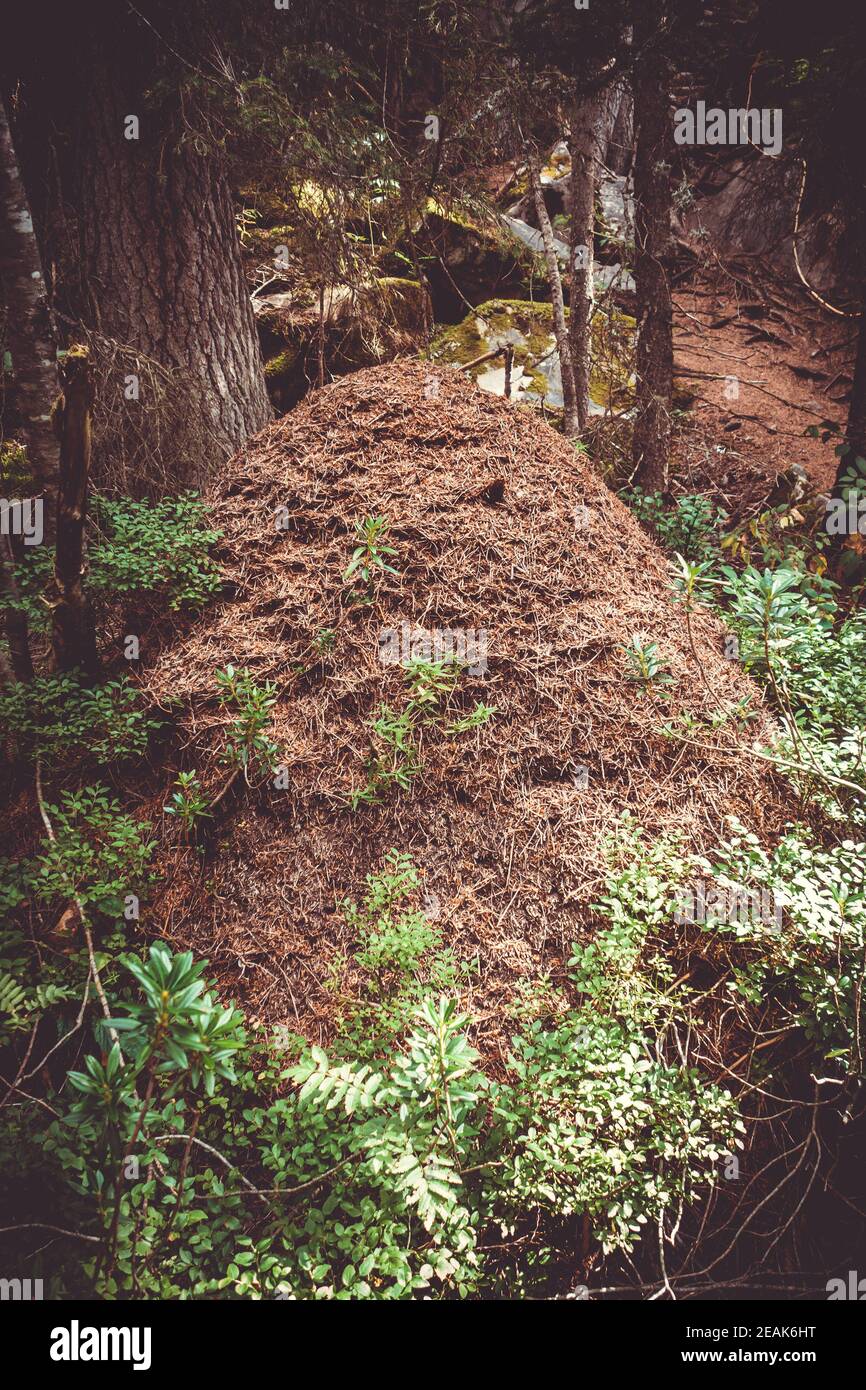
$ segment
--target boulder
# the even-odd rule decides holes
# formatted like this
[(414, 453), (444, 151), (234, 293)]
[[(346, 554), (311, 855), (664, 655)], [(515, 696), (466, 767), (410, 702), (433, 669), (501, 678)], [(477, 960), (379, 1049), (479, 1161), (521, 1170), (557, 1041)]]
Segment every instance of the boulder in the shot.
[[(439, 331), (431, 346), (430, 354), (434, 361), (462, 367), (495, 348), (513, 346), (512, 399), (559, 410), (563, 407), (561, 371), (552, 322), (552, 307), (547, 303), (503, 299), (485, 302), (459, 324)], [(590, 412), (597, 415), (629, 409), (633, 403), (633, 384), (631, 369), (633, 353), (634, 319), (615, 310), (611, 313), (597, 313), (593, 326), (593, 371), (590, 386)], [(505, 387), (505, 365), (500, 358), (470, 367), (467, 373), (484, 390), (503, 396)]]
[(452, 211), (447, 211), (431, 200), (422, 222), (413, 234), (415, 254), (424, 258), (425, 273), (430, 287), (436, 323), (458, 324), (466, 313), (467, 303), (474, 304), (496, 295), (524, 295), (532, 278), (546, 280), (545, 266), (497, 219), (479, 222)]

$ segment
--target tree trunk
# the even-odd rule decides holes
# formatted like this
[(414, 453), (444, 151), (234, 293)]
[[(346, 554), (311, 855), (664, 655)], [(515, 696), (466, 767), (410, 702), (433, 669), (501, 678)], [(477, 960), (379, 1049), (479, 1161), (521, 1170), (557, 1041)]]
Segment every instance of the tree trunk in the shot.
[(51, 420), (51, 408), (59, 392), (56, 353), (40, 256), (4, 104), (0, 100), (0, 281), (7, 311), (7, 342), (12, 361), (15, 408), (27, 453), (28, 464), (51, 526), (58, 479), (59, 447)]
[(29, 645), (28, 621), (25, 613), (17, 607), (19, 595), (14, 569), (15, 559), (9, 536), (0, 535), (0, 591), (11, 605), (7, 609), (5, 623), (11, 661), (11, 668), (15, 679), (20, 682), (30, 682), (33, 678), (34, 672)]
[(55, 670), (66, 671), (78, 668), (93, 678), (99, 671), (93, 614), (83, 591), (82, 577), (91, 449), (90, 411), (94, 395), (87, 349), (74, 346), (64, 358), (61, 370), (63, 395), (57, 421), (61, 436), (55, 572), (60, 597), (53, 610), (52, 648)]
[(840, 460), (834, 487), (834, 495), (841, 495), (840, 478), (858, 457), (866, 461), (866, 287), (864, 287), (863, 308), (860, 318), (852, 388), (847, 421), (845, 441), (850, 451)]
[(610, 96), (609, 89), (603, 89), (577, 101), (570, 123), (569, 146), (571, 157), (570, 210), (569, 348), (575, 387), (577, 411), (580, 429), (585, 429), (589, 416), (589, 396), (591, 365), (591, 334), (594, 303), (593, 257), (595, 200), (599, 162), (603, 157), (608, 135)]
[(646, 49), (653, 36), (636, 34), (635, 43), (640, 56), (636, 64), (634, 90), (637, 139), (635, 166), (635, 274), (637, 297), (637, 405), (633, 439), (635, 479), (646, 491), (666, 492), (668, 482), (673, 365), (672, 314), (670, 283), (672, 190), (670, 154), (671, 126), (668, 91), (669, 71), (665, 58)]
[(566, 437), (575, 437), (579, 432), (580, 425), (578, 416), (574, 377), (571, 362), (568, 332), (566, 322), (561, 278), (552, 229), (541, 186), (536, 152), (527, 146), (527, 164), (537, 217), (544, 245), (545, 259), (550, 280), (553, 323), (560, 365), (563, 393), (563, 432)]
[[(183, 437), (154, 442), (158, 463), (171, 483), (202, 483), (271, 417), (250, 297), (243, 275), (231, 195), (221, 171), (209, 156), (197, 153), (189, 141), (175, 148), (162, 132), (149, 134), (144, 113), (140, 142), (123, 139), (124, 109), (113, 92), (94, 82), (85, 126), (79, 205), (79, 242), (92, 308), (91, 322), (101, 335), (126, 345), (180, 375), (185, 397)], [(139, 400), (126, 401), (120, 377), (114, 384), (117, 411), (147, 412), (155, 403), (147, 399), (150, 378), (141, 379)]]
[(147, 0), (134, 7), (107, 0), (89, 0), (86, 6), (64, 7), (45, 36), (34, 33), (38, 14), (5, 65), (7, 87), (17, 67), (21, 92), (25, 181), (33, 183), (39, 237), (64, 221), (55, 215), (59, 194), (47, 181), (48, 152), (55, 151), (68, 236), (78, 236), (73, 252), (51, 240), (51, 260), (57, 264), (64, 311), (87, 330), (96, 396), (93, 424), (100, 480), (119, 490), (141, 493), (202, 483), (272, 417), (249, 293), (243, 274), (233, 203), (223, 166), (203, 136), (209, 126), (180, 89), (206, 36), (207, 5), (179, 7)]
[(634, 105), (632, 92), (628, 84), (622, 83), (616, 87), (618, 104), (608, 145), (607, 162), (612, 172), (618, 175), (628, 175), (632, 165), (634, 136)]

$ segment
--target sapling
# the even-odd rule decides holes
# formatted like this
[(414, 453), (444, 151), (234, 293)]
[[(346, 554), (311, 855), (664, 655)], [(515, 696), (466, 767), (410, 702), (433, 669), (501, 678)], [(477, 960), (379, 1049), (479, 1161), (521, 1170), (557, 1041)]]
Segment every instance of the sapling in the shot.
[(176, 789), (163, 809), (167, 815), (176, 816), (181, 823), (185, 832), (190, 833), (194, 831), (200, 821), (211, 816), (210, 801), (204, 794), (197, 774), (193, 771), (179, 773), (174, 785)]
[(354, 522), (356, 546), (343, 576), (343, 583), (348, 584), (359, 574), (371, 597), (374, 576), (379, 572), (397, 576), (398, 572), (385, 558), (396, 554), (395, 549), (384, 542), (384, 538), (389, 532), (389, 523), (386, 516), (368, 516)]

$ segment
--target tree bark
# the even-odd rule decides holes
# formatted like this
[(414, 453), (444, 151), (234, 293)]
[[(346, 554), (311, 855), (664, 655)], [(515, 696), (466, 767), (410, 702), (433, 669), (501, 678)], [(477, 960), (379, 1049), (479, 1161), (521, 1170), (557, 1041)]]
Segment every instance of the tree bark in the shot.
[[(59, 267), (62, 308), (88, 331), (97, 398), (94, 423), (100, 477), (117, 489), (140, 493), (204, 482), (272, 417), (251, 303), (242, 268), (233, 203), (223, 164), (206, 138), (207, 122), (180, 92), (207, 34), (208, 6), (179, 7), (147, 0), (133, 7), (106, 0), (89, 0), (86, 6), (63, 7), (45, 36), (34, 32), (37, 16), (5, 64), (7, 89), (17, 77), (21, 91), (25, 180), (31, 181), (40, 238), (65, 221), (77, 243), (72, 256), (51, 237), (50, 260)], [(60, 192), (46, 178), (50, 150), (56, 152)], [(55, 209), (62, 194), (62, 218)]]
[[(138, 142), (123, 139), (124, 110), (116, 93), (93, 82), (84, 130), (79, 207), (79, 240), (92, 311), (90, 323), (105, 337), (116, 340), (179, 374), (188, 389), (184, 438), (164, 441), (157, 446), (164, 471), (171, 483), (202, 483), (271, 417), (251, 302), (242, 271), (232, 200), (225, 178), (212, 158), (197, 152), (189, 141), (175, 146), (162, 131), (148, 132), (148, 116), (141, 112), (142, 138)], [(117, 381), (118, 410), (147, 410), (152, 405), (143, 394), (138, 401), (124, 401), (122, 380)]]
[(19, 596), (14, 567), (15, 559), (9, 536), (0, 535), (0, 590), (11, 606), (7, 608), (5, 626), (11, 661), (11, 667), (15, 680), (25, 683), (33, 679), (34, 671), (29, 644), (28, 620), (25, 613), (17, 607)]
[[(647, 491), (666, 492), (668, 485), (673, 366), (672, 309), (670, 285), (672, 188), (671, 177), (671, 126), (668, 91), (669, 65), (663, 56), (651, 50), (652, 34), (634, 36), (639, 56), (635, 70), (634, 93), (637, 140), (635, 164), (635, 274), (637, 297), (637, 405), (633, 439), (635, 481)], [(645, 26), (652, 17), (643, 15)]]
[(850, 451), (840, 460), (834, 487), (834, 494), (841, 495), (841, 477), (857, 457), (866, 460), (866, 286), (864, 286), (863, 309), (860, 318), (852, 388), (846, 428), (845, 441)]
[(618, 83), (616, 89), (618, 104), (608, 145), (607, 162), (612, 172), (621, 176), (628, 175), (632, 165), (634, 136), (634, 104), (632, 90), (626, 83)]
[(550, 280), (553, 324), (559, 358), (563, 392), (563, 432), (566, 437), (576, 437), (580, 428), (574, 378), (571, 362), (569, 339), (565, 316), (561, 276), (554, 243), (554, 238), (541, 187), (537, 155), (535, 151), (527, 146), (527, 164), (537, 217), (544, 245), (545, 259)]
[(55, 670), (66, 671), (78, 668), (87, 676), (94, 677), (99, 673), (100, 665), (96, 647), (94, 618), (82, 584), (84, 561), (84, 531), (86, 520), (91, 452), (91, 431), (90, 414), (94, 394), (87, 349), (75, 347), (64, 357), (61, 372), (63, 395), (57, 418), (61, 437), (55, 572), (60, 597), (53, 610), (52, 647)]
[(571, 156), (570, 209), (569, 347), (574, 381), (579, 428), (585, 430), (589, 417), (589, 397), (591, 366), (591, 336), (594, 302), (593, 254), (595, 201), (599, 162), (604, 156), (610, 121), (610, 88), (604, 88), (581, 99), (575, 105), (570, 123), (569, 146)]
[(7, 310), (7, 340), (12, 362), (15, 407), (31, 473), (49, 519), (53, 517), (59, 466), (59, 447), (51, 420), (51, 408), (59, 392), (56, 351), (38, 244), (29, 207), (21, 177), (4, 104), (0, 100), (0, 281)]

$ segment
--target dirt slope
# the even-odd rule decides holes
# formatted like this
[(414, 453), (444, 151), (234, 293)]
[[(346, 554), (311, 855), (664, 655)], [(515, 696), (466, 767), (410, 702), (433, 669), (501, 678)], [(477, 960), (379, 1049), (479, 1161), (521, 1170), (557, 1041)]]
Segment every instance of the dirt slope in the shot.
[[(755, 689), (723, 652), (724, 629), (706, 614), (692, 624), (696, 663), (682, 610), (671, 600), (666, 560), (631, 515), (564, 440), (531, 412), (482, 392), (452, 370), (405, 361), (351, 375), (315, 394), (261, 434), (229, 466), (211, 499), (224, 536), (219, 553), (233, 592), (160, 656), (148, 679), (157, 701), (180, 698), (180, 741), (165, 789), (179, 767), (197, 767), (212, 792), (226, 780), (218, 759), (226, 717), (217, 704), (214, 670), (231, 662), (279, 685), (273, 730), (289, 773), (287, 789), (247, 789), (227, 808), (206, 863), (180, 844), (164, 856), (165, 881), (147, 915), (152, 930), (205, 953), (253, 1009), (308, 1032), (325, 1031), (334, 1000), (323, 984), (350, 941), (335, 901), (358, 890), (389, 848), (409, 849), (423, 869), (434, 915), (459, 956), (481, 962), (470, 1003), (492, 1020), (519, 980), (561, 965), (572, 939), (586, 929), (603, 871), (599, 842), (621, 812), (630, 810), (651, 833), (675, 824), (696, 844), (710, 846), (731, 812), (769, 833), (780, 823), (782, 805), (772, 778), (732, 723), (700, 737), (703, 747), (663, 736), (660, 726), (684, 712), (703, 719)], [(347, 794), (363, 783), (372, 720), (383, 702), (402, 710), (409, 699), (401, 668), (379, 659), (383, 635), (403, 623), (487, 633), (487, 672), (461, 677), (448, 717), (460, 717), (480, 699), (499, 711), (486, 727), (448, 739), (435, 724), (421, 730), (422, 770), (413, 787), (376, 806), (347, 809)], [(342, 576), (353, 549), (353, 520), (374, 513), (388, 516), (397, 576), (386, 575), (370, 604), (352, 602)], [(632, 680), (622, 647), (635, 634), (657, 642), (672, 677), (665, 696), (647, 694)], [(764, 715), (750, 725), (748, 740), (768, 733)], [(314, 639), (326, 629), (334, 638), (321, 653)]]

